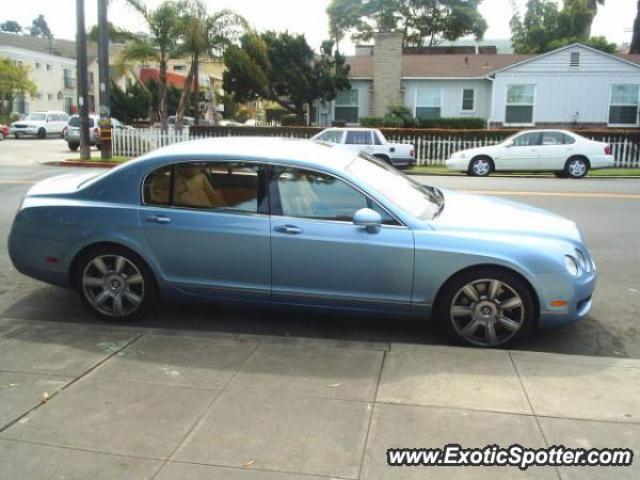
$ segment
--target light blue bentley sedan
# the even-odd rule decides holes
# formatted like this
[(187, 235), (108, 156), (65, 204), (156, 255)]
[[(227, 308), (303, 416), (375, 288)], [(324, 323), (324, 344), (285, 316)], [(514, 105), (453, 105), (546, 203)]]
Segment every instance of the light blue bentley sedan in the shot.
[(77, 289), (84, 303), (104, 320), (129, 320), (145, 314), (158, 298), (199, 298), (413, 315), (442, 322), (459, 342), (482, 347), (504, 346), (524, 336), (535, 326), (559, 325), (585, 318), (589, 311), (596, 278), (595, 266), (588, 253), (576, 224), (553, 214), (516, 203), (448, 191), (422, 185), (372, 157), (313, 141), (237, 137), (194, 141), (166, 147), (100, 175), (63, 175), (36, 184), (28, 193), (18, 210), (8, 242), (12, 263), (22, 273), (53, 284)]

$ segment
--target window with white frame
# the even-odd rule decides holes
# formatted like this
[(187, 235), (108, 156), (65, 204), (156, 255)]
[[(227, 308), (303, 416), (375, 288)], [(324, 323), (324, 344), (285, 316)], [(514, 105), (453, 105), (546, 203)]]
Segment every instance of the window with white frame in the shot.
[(422, 119), (436, 119), (441, 117), (441, 90), (434, 88), (421, 88), (416, 90), (416, 106), (415, 117)]
[(505, 124), (521, 124), (525, 125), (533, 123), (534, 95), (534, 85), (530, 84), (514, 84), (507, 87), (506, 109), (505, 116)]
[(611, 86), (611, 93), (609, 111), (609, 124), (616, 125), (637, 125), (639, 119), (638, 114), (640, 95), (640, 85), (634, 84), (619, 84)]
[(345, 90), (338, 92), (335, 102), (334, 111), (334, 120), (338, 122), (351, 123), (357, 123), (359, 118), (358, 103), (358, 89), (352, 89), (350, 90)]
[(464, 88), (462, 91), (462, 112), (471, 112), (475, 111), (475, 89), (470, 89)]

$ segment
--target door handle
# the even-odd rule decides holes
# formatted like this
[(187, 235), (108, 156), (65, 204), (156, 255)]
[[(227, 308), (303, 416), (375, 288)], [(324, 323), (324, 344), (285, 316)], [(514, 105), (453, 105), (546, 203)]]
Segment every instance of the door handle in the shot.
[(150, 216), (145, 219), (148, 222), (152, 222), (162, 224), (167, 224), (171, 222), (171, 219), (168, 217), (160, 215), (153, 215), (155, 216)]
[(274, 228), (274, 230), (281, 233), (292, 234), (299, 234), (303, 232), (304, 231), (300, 228), (296, 226), (292, 225), (279, 225)]

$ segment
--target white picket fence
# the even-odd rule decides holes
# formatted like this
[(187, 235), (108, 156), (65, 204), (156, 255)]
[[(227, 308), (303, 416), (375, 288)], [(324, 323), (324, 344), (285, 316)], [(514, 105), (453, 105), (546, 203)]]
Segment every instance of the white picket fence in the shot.
[[(251, 127), (214, 127), (201, 130), (195, 135), (191, 135), (188, 127), (180, 131), (170, 130), (163, 132), (157, 128), (113, 130), (113, 155), (128, 156), (139, 156), (163, 146), (181, 142), (196, 138), (234, 136), (254, 136), (261, 135), (294, 138), (307, 138), (320, 129)], [(385, 134), (390, 142), (413, 144), (418, 165), (442, 165), (455, 151), (495, 144), (504, 140), (504, 135), (491, 134), (474, 136), (452, 133), (425, 133), (407, 134), (391, 132)], [(618, 167), (640, 167), (640, 145), (627, 135), (613, 134), (593, 138), (610, 144)]]
[(185, 127), (180, 132), (174, 129), (170, 129), (164, 132), (158, 128), (142, 128), (120, 129), (114, 129), (112, 134), (113, 150), (113, 154), (119, 156), (124, 156), (137, 157), (161, 147), (190, 140), (189, 128)]

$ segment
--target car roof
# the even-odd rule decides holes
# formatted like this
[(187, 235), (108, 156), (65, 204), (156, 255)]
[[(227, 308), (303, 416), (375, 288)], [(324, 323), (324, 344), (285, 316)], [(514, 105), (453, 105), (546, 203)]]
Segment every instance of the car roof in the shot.
[(234, 137), (223, 137), (194, 140), (171, 145), (155, 151), (142, 158), (165, 158), (171, 156), (186, 157), (193, 156), (201, 158), (209, 156), (219, 158), (227, 157), (232, 160), (242, 159), (261, 160), (280, 160), (303, 166), (321, 165), (341, 169), (347, 166), (355, 158), (355, 153), (351, 150), (335, 145), (310, 140), (269, 137), (248, 137), (236, 136)]

